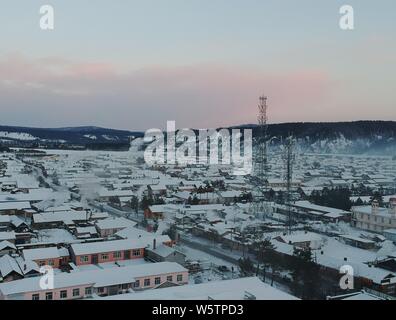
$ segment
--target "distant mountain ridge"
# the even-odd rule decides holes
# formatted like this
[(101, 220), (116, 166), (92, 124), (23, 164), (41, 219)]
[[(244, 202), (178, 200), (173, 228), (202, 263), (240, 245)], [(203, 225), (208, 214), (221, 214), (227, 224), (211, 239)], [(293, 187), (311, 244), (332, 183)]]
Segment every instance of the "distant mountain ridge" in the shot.
[[(274, 144), (278, 144), (290, 134), (296, 139), (298, 147), (304, 152), (323, 153), (338, 153), (373, 154), (396, 155), (396, 121), (355, 121), (351, 122), (308, 122), (292, 123), (270, 124), (267, 131), (268, 137)], [(246, 125), (238, 126), (235, 128), (252, 128), (254, 136), (258, 134), (258, 125)]]
[[(272, 124), (268, 125), (268, 136), (274, 144), (278, 144), (285, 138), (291, 134), (296, 138), (298, 144), (304, 151), (324, 153), (357, 153), (396, 154), (396, 121), (356, 121), (352, 122), (305, 122)], [(55, 128), (34, 128), (15, 126), (0, 126), (0, 145), (15, 147), (75, 148), (107, 150), (127, 150), (131, 139), (144, 136), (144, 132), (112, 129), (90, 126)], [(258, 132), (258, 126), (254, 124), (232, 126), (231, 128), (252, 129), (255, 137)]]
[(106, 149), (123, 150), (129, 148), (131, 138), (141, 137), (144, 133), (137, 131), (132, 131), (112, 129), (90, 126), (75, 127), (53, 128), (36, 128), (12, 126), (0, 126), (0, 144), (13, 147), (29, 147), (63, 148), (67, 149), (71, 148)]

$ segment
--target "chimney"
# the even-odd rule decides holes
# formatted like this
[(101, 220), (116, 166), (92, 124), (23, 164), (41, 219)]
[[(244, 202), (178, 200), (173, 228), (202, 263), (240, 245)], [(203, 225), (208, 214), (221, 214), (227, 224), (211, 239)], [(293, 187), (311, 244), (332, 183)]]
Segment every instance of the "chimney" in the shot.
[(396, 216), (396, 197), (391, 197), (389, 201), (390, 203), (390, 208), (389, 206), (390, 212), (390, 213)]
[(379, 204), (378, 200), (373, 200), (372, 203), (372, 214), (378, 214)]
[(156, 248), (156, 239), (153, 239), (153, 250), (157, 249)]

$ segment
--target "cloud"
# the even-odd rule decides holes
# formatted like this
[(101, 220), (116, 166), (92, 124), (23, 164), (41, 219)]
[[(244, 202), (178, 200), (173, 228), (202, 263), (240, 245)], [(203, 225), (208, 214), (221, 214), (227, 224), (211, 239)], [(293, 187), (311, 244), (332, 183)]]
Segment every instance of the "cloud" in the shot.
[(178, 127), (204, 128), (243, 123), (256, 123), (256, 117), (258, 96), (263, 93), (269, 96), (270, 110), (270, 120), (274, 122), (313, 120), (313, 117), (325, 121), (328, 114), (321, 107), (333, 100), (336, 86), (329, 73), (323, 70), (299, 70), (291, 72), (273, 73), (246, 67), (209, 64), (182, 66), (150, 66), (135, 70), (123, 70), (111, 64), (92, 62), (77, 62), (55, 57), (36, 59), (29, 59), (21, 55), (14, 54), (0, 58), (0, 93), (2, 97), (2, 123), (38, 126), (64, 126), (88, 124), (130, 129), (145, 129), (155, 127), (165, 127), (167, 120), (175, 120)]

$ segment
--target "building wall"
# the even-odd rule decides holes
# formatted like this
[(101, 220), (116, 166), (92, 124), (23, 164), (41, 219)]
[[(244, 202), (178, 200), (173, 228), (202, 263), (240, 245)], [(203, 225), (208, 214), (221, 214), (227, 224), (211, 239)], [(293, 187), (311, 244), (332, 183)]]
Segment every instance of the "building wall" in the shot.
[(59, 268), (61, 265), (61, 258), (54, 258), (52, 259), (42, 259), (34, 260), (34, 262), (36, 262), (38, 266), (50, 266), (54, 268)]
[[(48, 292), (52, 292), (53, 294), (53, 300), (67, 300), (80, 299), (84, 297), (85, 295), (85, 288), (90, 287), (92, 286), (89, 284), (85, 284), (87, 285), (83, 285), (72, 287), (57, 289), (49, 290), (34, 292), (29, 292), (24, 294), (24, 299), (27, 300), (31, 300), (33, 299), (33, 295), (38, 294), (41, 301), (42, 300), (46, 300), (46, 293)], [(65, 299), (61, 299), (61, 291), (64, 291), (63, 290), (67, 291), (67, 298)], [(79, 292), (80, 291), (78, 296), (73, 296), (73, 289), (79, 289)]]
[[(114, 262), (117, 261), (133, 259), (139, 259), (144, 257), (144, 248), (140, 248), (136, 249), (130, 250), (117, 251), (109, 252), (105, 252), (97, 254), (98, 259), (98, 263)], [(73, 256), (73, 262), (77, 265), (84, 265), (93, 264), (93, 256), (95, 256), (95, 254), (90, 254), (86, 255), (79, 255)], [(130, 258), (128, 259), (126, 258), (125, 251), (129, 251), (130, 253)], [(139, 255), (135, 255), (133, 254), (135, 250), (139, 250), (140, 251)], [(116, 252), (120, 252), (120, 256), (118, 257), (117, 257), (113, 254)], [(104, 259), (103, 255), (107, 255), (108, 259)], [(87, 257), (87, 259), (82, 259), (82, 257)]]
[(379, 215), (368, 213), (361, 212), (354, 210), (353, 212), (352, 223), (354, 226), (360, 229), (368, 230), (376, 232), (382, 232), (387, 229), (396, 228), (396, 216), (389, 214), (389, 216), (384, 217), (383, 215)]
[(123, 229), (124, 228), (117, 228), (103, 229), (97, 228), (99, 233), (100, 237), (106, 237), (114, 235), (114, 234)]
[[(137, 278), (135, 279), (139, 281), (139, 286), (137, 287), (133, 287), (134, 290), (141, 290), (150, 289), (156, 287), (161, 284), (168, 281), (167, 278), (168, 276), (172, 276), (172, 281), (169, 281), (180, 285), (188, 284), (188, 271), (184, 271), (182, 272), (174, 273), (170, 273), (166, 274), (149, 276), (143, 277), (135, 277)], [(145, 286), (145, 279), (149, 279), (151, 283), (147, 286)], [(182, 279), (181, 281), (177, 281), (177, 275), (182, 275)], [(159, 284), (155, 284), (155, 280), (156, 278), (160, 278), (160, 282)]]
[[(91, 292), (100, 295), (119, 294), (123, 291), (131, 288), (134, 290), (141, 290), (150, 289), (155, 287), (168, 281), (168, 276), (172, 276), (172, 282), (179, 285), (188, 284), (188, 271), (182, 271), (184, 272), (179, 272), (156, 275), (151, 275), (144, 277), (139, 277), (135, 278), (140, 282), (138, 288), (131, 283), (124, 284), (124, 286), (120, 285), (109, 286), (100, 288), (93, 288), (91, 284), (80, 285), (66, 288), (29, 292), (23, 294), (18, 296), (18, 299), (32, 300), (34, 295), (38, 295), (39, 300), (46, 300), (46, 293), (52, 292), (52, 300), (69, 300), (80, 299), (86, 297), (85, 292), (85, 288), (91, 288)], [(2, 296), (0, 291), (0, 300), (14, 299), (17, 297), (11, 296)], [(67, 291), (67, 298), (61, 298), (61, 291), (65, 291)], [(73, 296), (73, 289), (79, 289), (79, 295)], [(145, 285), (145, 279), (150, 279), (150, 285)], [(160, 278), (160, 283), (156, 285), (155, 280), (156, 278)], [(182, 279), (177, 282), (177, 276), (182, 275)]]

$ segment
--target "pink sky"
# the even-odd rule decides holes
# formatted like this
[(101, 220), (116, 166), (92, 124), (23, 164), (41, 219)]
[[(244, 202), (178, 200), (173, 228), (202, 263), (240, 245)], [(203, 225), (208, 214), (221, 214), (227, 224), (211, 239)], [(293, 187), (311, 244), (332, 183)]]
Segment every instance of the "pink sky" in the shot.
[[(0, 59), (0, 91), (4, 106), (13, 106), (3, 111), (3, 125), (7, 117), (12, 125), (16, 115), (30, 120), (23, 125), (42, 126), (44, 121), (52, 126), (66, 126), (70, 124), (88, 124), (127, 129), (145, 129), (149, 127), (164, 127), (167, 120), (175, 120), (178, 127), (203, 128), (256, 122), (257, 104), (257, 97), (263, 93), (269, 96), (269, 113), (271, 122), (306, 121), (330, 121), (372, 118), (378, 118), (364, 104), (365, 99), (350, 99), (357, 92), (348, 95), (339, 79), (324, 69), (304, 69), (287, 72), (267, 72), (255, 68), (214, 64), (200, 64), (184, 66), (153, 66), (121, 72), (118, 67), (110, 63), (76, 62), (57, 57), (30, 59), (23, 55), (14, 54), (5, 56)], [(387, 115), (385, 111), (379, 114), (379, 118), (389, 120), (393, 115), (393, 111)]]

